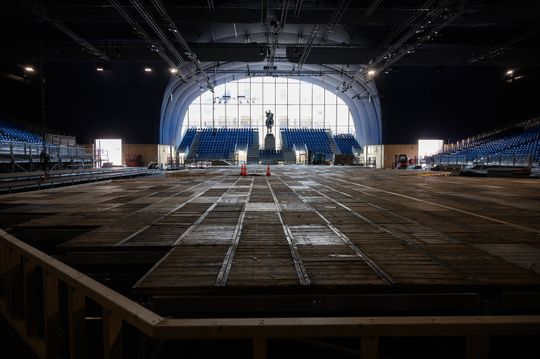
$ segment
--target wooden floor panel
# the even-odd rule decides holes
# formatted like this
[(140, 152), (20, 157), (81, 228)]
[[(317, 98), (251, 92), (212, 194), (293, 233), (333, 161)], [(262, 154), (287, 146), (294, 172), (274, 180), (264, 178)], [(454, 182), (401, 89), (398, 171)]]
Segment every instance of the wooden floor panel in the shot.
[(89, 184), (2, 196), (0, 224), (12, 232), (35, 237), (32, 243), (39, 243), (39, 232), (73, 228), (76, 236), (58, 244), (55, 250), (85, 253), (87, 247), (124, 250), (127, 257), (135, 250), (160, 247), (167, 253), (134, 286), (138, 291), (150, 293), (174, 293), (202, 288), (297, 288), (308, 287), (395, 288), (410, 286), (465, 287), (475, 285), (540, 286), (540, 181), (532, 179), (503, 179), (424, 176), (407, 171), (377, 171), (353, 167), (275, 166), (270, 177), (261, 176), (239, 177), (237, 168), (207, 168), (204, 176), (152, 177)]

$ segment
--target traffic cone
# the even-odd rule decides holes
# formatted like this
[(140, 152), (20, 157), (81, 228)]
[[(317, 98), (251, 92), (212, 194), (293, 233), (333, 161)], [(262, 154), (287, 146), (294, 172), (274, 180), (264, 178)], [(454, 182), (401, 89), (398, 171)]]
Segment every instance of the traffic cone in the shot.
[(242, 164), (241, 171), (241, 176), (247, 176), (247, 169), (245, 164)]
[(244, 176), (248, 176), (247, 167), (247, 166), (244, 162)]
[(270, 164), (268, 162), (266, 172), (266, 176), (271, 176), (270, 168)]

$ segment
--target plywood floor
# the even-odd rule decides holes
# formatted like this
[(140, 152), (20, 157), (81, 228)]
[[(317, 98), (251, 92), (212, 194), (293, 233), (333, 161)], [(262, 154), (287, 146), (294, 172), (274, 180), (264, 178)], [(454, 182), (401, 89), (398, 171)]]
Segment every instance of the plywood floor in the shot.
[(197, 172), (196, 176), (168, 177), (150, 177), (0, 196), (0, 222), (10, 230), (39, 232), (52, 228), (85, 228), (84, 233), (58, 244), (57, 250), (80, 251), (110, 248), (126, 248), (126, 256), (131, 255), (129, 249), (149, 247), (165, 249), (166, 253), (137, 283), (134, 289), (144, 293), (179, 293), (196, 288), (275, 288), (329, 287), (384, 288), (405, 286), (540, 286), (540, 181), (533, 179), (501, 179), (428, 176), (404, 171), (378, 171), (352, 167), (296, 166), (275, 166), (271, 177), (259, 176), (240, 177), (238, 168), (216, 168)]

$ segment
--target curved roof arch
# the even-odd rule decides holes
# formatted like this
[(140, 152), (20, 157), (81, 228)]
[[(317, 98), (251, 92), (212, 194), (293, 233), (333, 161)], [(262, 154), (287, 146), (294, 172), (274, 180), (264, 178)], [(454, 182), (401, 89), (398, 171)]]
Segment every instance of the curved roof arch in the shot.
[[(345, 92), (336, 91), (336, 95), (348, 105), (354, 122), (357, 139), (361, 145), (381, 143), (382, 127), (380, 103), (376, 86), (372, 80), (365, 83), (355, 82), (352, 88)], [(160, 144), (178, 145), (181, 140), (181, 131), (185, 115), (189, 106), (201, 93), (201, 85), (194, 77), (185, 82), (176, 77), (171, 80), (166, 88), (162, 104), (160, 124)], [(333, 92), (350, 77), (345, 78), (341, 70), (327, 65), (311, 65), (307, 64), (303, 66), (302, 71), (321, 74), (316, 76), (288, 76), (311, 83)], [(234, 80), (238, 80), (249, 76), (246, 67), (246, 63), (215, 63), (205, 66), (205, 70), (209, 73), (215, 86)], [(250, 70), (258, 74), (252, 76), (261, 76), (265, 62), (249, 64)], [(284, 71), (292, 72), (294, 63), (279, 63), (279, 72)], [(220, 72), (211, 73), (214, 68), (219, 68)]]

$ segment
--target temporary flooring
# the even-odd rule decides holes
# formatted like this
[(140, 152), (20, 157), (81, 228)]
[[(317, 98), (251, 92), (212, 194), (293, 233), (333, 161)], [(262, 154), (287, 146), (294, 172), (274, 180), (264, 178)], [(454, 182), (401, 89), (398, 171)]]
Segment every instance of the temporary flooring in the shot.
[[(20, 234), (39, 247), (41, 236), (49, 238), (48, 250), (56, 253), (113, 253), (117, 256), (131, 257), (146, 250), (159, 253), (145, 270), (133, 280), (133, 293), (150, 296), (178, 296), (189, 293), (297, 293), (318, 289), (330, 294), (359, 291), (363, 293), (403, 293), (420, 288), (425, 292), (469, 292), (474, 288), (501, 288), (507, 290), (540, 292), (540, 181), (536, 179), (450, 177), (432, 176), (428, 173), (391, 170), (372, 170), (355, 167), (321, 166), (274, 166), (269, 178), (259, 169), (259, 175), (242, 177), (236, 167), (209, 168), (178, 176), (159, 176), (88, 184), (41, 191), (0, 196), (0, 224), (16, 235)], [(64, 232), (50, 245), (50, 233), (56, 234)], [(247, 172), (253, 173), (258, 168), (250, 167)]]

